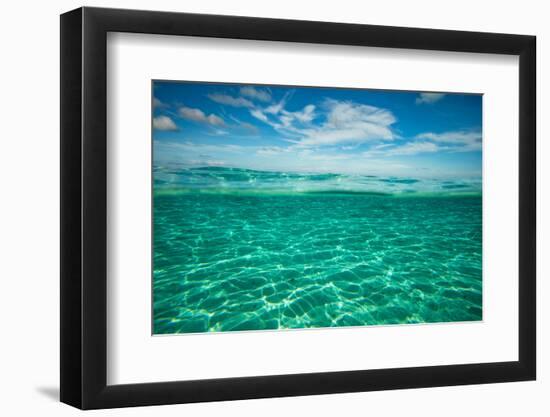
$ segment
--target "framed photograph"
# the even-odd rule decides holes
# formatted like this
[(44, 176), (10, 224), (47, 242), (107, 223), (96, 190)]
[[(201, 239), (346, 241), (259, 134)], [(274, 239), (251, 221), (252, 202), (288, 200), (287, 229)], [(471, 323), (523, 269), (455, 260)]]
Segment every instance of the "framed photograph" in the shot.
[(92, 8), (83, 8), (61, 15), (61, 401), (82, 409), (103, 408), (534, 380), (536, 375), (535, 188), (535, 37), (527, 36), (258, 18)]

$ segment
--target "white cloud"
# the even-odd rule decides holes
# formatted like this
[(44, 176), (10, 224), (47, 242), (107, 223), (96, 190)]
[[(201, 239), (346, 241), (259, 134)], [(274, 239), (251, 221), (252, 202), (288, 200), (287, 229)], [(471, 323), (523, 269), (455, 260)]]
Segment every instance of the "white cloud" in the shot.
[(272, 146), (270, 147), (262, 147), (258, 149), (257, 148), (256, 154), (258, 155), (265, 156), (278, 155), (282, 153), (289, 152), (289, 148), (285, 148), (276, 146)]
[(261, 121), (266, 122), (264, 123), (269, 123), (268, 117), (260, 110), (259, 109), (255, 109), (250, 111), (251, 115)]
[(268, 107), (264, 110), (267, 113), (273, 114), (275, 115), (279, 113), (284, 107), (285, 103), (281, 101), (281, 102), (272, 105)]
[(171, 118), (167, 116), (162, 115), (157, 117), (153, 118), (153, 128), (157, 130), (170, 131), (175, 131), (179, 130), (177, 126)]
[(430, 140), (435, 142), (459, 144), (479, 142), (481, 141), (481, 132), (471, 131), (449, 131), (451, 132), (437, 133), (428, 132), (417, 135), (417, 138)]
[(391, 111), (373, 106), (355, 103), (350, 101), (339, 101), (330, 99), (325, 102), (324, 106), (327, 112), (326, 122), (319, 127), (315, 128), (310, 128), (302, 130), (304, 137), (298, 141), (298, 146), (310, 146), (333, 145), (347, 143), (361, 143), (374, 140), (393, 140), (396, 136), (391, 127), (397, 120)]
[(423, 133), (416, 136), (417, 139), (430, 141), (438, 143), (443, 143), (451, 145), (448, 149), (461, 152), (479, 150), (482, 148), (482, 135), (480, 131), (451, 131), (449, 132), (437, 133), (429, 132)]
[(265, 113), (267, 113), (275, 115), (279, 114), (284, 108), (286, 104), (287, 101), (294, 92), (295, 91), (291, 90), (286, 92), (282, 99), (277, 103), (271, 105), (264, 110)]
[(187, 162), (191, 165), (196, 166), (204, 166), (219, 167), (224, 166), (228, 163), (222, 160), (190, 160)]
[(209, 132), (208, 134), (212, 136), (222, 136), (227, 135), (230, 133), (224, 130), (215, 128)]
[(378, 150), (383, 149), (389, 147), (391, 147), (396, 146), (392, 143), (387, 143), (383, 144), (379, 144), (371, 148), (371, 149)]
[(164, 107), (166, 106), (162, 101), (155, 97), (153, 99), (153, 107), (156, 108)]
[(235, 97), (225, 94), (214, 93), (216, 94), (208, 94), (208, 98), (217, 103), (234, 107), (247, 107), (251, 108), (255, 105), (250, 101), (245, 98), (241, 97)]
[(207, 116), (203, 111), (199, 109), (182, 106), (179, 109), (179, 115), (185, 119), (197, 122), (206, 123), (215, 126), (225, 126), (224, 120), (218, 116), (211, 114)]
[(272, 98), (270, 93), (267, 90), (255, 88), (251, 86), (245, 86), (240, 89), (240, 94), (249, 98), (264, 102), (270, 102)]
[[(309, 136), (297, 142), (301, 146), (320, 146), (333, 145), (341, 143), (359, 142), (363, 142), (370, 136), (376, 136), (374, 132), (370, 132), (362, 128), (343, 128), (341, 129), (328, 129), (312, 130), (307, 134)], [(373, 129), (377, 129), (374, 125)], [(376, 137), (378, 140), (378, 135)]]
[(420, 93), (418, 98), (417, 96), (416, 100), (416, 104), (429, 104), (434, 103), (442, 99), (445, 95), (444, 93)]
[(373, 146), (367, 151), (362, 155), (368, 157), (379, 156), (409, 156), (423, 153), (446, 152), (467, 152), (480, 150), (482, 145), (482, 139), (481, 132), (471, 131), (452, 131), (448, 132), (438, 133), (429, 132), (423, 133), (416, 136), (413, 141), (397, 146), (393, 144), (381, 144)]
[(358, 144), (373, 140), (393, 140), (396, 136), (391, 127), (397, 120), (391, 111), (373, 106), (346, 101), (328, 99), (324, 102), (322, 108), (327, 120), (316, 127), (310, 124), (313, 120), (319, 116), (316, 112), (317, 108), (312, 104), (306, 105), (302, 110), (292, 112), (285, 109), (287, 94), (281, 101), (262, 110), (257, 108), (250, 111), (252, 116), (265, 123), (292, 139), (287, 139), (299, 147), (329, 146), (339, 144)]
[(410, 142), (398, 147), (387, 149), (384, 151), (385, 155), (390, 156), (413, 155), (424, 153), (431, 153), (439, 151), (440, 147), (436, 144), (429, 142)]
[(354, 103), (350, 101), (339, 101), (330, 99), (325, 102), (329, 112), (327, 119), (329, 125), (336, 128), (359, 124), (368, 123), (384, 126), (388, 126), (396, 122), (394, 115), (388, 110), (368, 105)]
[(315, 111), (316, 107), (310, 103), (304, 107), (301, 111), (291, 112), (285, 111), (287, 110), (282, 110), (283, 115), (291, 121), (296, 120), (302, 123), (308, 123), (312, 121), (316, 116)]

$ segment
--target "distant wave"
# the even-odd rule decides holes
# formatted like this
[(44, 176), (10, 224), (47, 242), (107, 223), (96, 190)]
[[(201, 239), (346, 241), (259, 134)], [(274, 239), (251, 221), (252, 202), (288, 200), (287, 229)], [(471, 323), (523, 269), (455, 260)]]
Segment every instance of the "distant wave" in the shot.
[(328, 173), (307, 173), (260, 171), (247, 169), (222, 167), (170, 168), (156, 166), (154, 170), (154, 192), (162, 194), (191, 193), (217, 194), (264, 195), (291, 194), (314, 195), (352, 195), (397, 196), (401, 197), (427, 195), (481, 195), (481, 179), (435, 179)]

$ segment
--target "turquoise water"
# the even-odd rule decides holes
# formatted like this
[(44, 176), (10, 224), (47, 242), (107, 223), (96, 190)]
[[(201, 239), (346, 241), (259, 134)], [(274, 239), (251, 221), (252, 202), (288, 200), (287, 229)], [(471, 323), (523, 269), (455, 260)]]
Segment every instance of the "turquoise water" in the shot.
[(469, 321), (482, 320), (482, 215), (481, 182), (477, 180), (446, 180), (345, 175), (276, 173), (224, 168), (169, 169), (157, 167), (154, 173), (154, 269), (153, 278), (154, 334), (166, 334), (217, 331), (252, 330)]

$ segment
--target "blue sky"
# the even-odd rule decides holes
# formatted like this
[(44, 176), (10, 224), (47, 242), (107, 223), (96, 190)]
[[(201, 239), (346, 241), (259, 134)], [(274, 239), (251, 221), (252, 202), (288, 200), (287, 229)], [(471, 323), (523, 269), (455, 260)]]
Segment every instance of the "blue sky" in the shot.
[(445, 178), (450, 177), (481, 178), (482, 100), (481, 95), (408, 92), (380, 90), (269, 86), (258, 85), (153, 81), (153, 120), (154, 164), (158, 166), (222, 166), (275, 171), (308, 172), (329, 172), (359, 174)]

